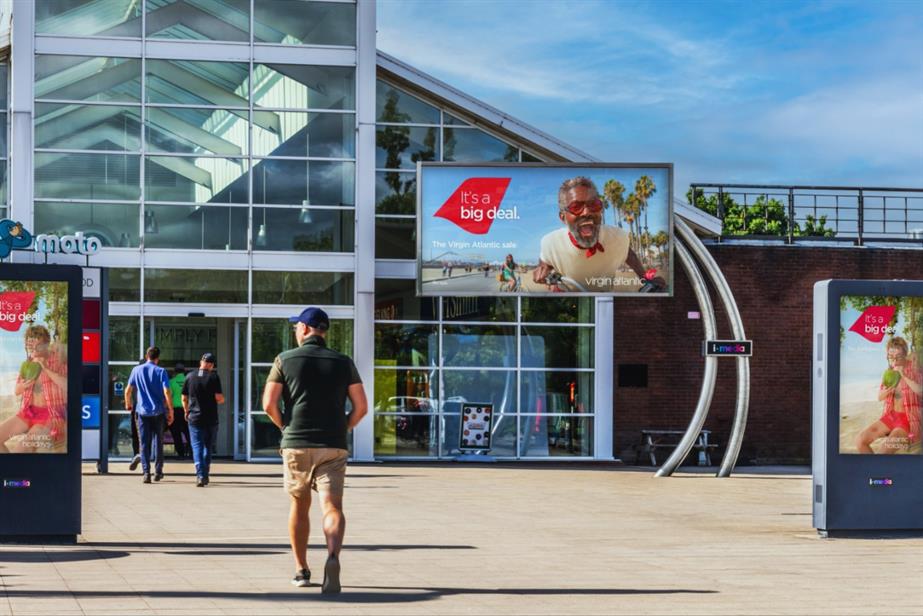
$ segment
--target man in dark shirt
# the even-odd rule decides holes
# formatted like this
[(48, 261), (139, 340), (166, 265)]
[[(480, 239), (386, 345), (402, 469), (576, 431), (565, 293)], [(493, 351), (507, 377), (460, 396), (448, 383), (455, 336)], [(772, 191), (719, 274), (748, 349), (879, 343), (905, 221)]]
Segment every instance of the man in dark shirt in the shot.
[(212, 353), (208, 352), (201, 357), (199, 369), (186, 377), (182, 387), (182, 402), (190, 432), (190, 442), (197, 475), (197, 487), (205, 487), (209, 482), (211, 456), (217, 439), (218, 425), (218, 404), (223, 404), (225, 400), (218, 375), (214, 370), (216, 359)]
[[(288, 319), (293, 323), (298, 348), (283, 352), (275, 360), (263, 392), (263, 408), (274, 424), (282, 430), (281, 444), (285, 487), (291, 498), (289, 532), (297, 572), (291, 583), (300, 587), (308, 586), (310, 578), (306, 555), (309, 532), (310, 489), (318, 491), (323, 513), (323, 526), (328, 553), (324, 571), (323, 594), (340, 593), (340, 570), (339, 555), (345, 530), (345, 518), (341, 509), (347, 456), (347, 431), (355, 427), (367, 413), (366, 396), (356, 366), (349, 357), (326, 347), (326, 336), (330, 325), (328, 315), (320, 308), (308, 308), (299, 315)], [(345, 404), (348, 397), (353, 410), (347, 416)], [(284, 402), (285, 414), (279, 408), (280, 399)]]

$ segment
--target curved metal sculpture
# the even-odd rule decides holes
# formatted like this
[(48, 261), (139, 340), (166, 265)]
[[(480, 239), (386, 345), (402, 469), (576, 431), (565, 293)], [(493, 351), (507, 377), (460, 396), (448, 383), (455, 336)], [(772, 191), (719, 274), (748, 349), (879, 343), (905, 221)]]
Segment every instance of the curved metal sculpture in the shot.
[[(694, 414), (685, 433), (674, 451), (656, 473), (657, 477), (670, 476), (686, 457), (694, 445), (707, 417), (713, 394), (717, 371), (717, 358), (709, 356), (705, 360), (705, 369), (699, 397)], [(680, 242), (676, 242), (674, 246), (679, 262), (683, 265), (694, 291), (702, 314), (705, 339), (714, 339), (716, 332), (716, 322), (714, 308), (705, 281), (692, 256)]]
[[(677, 217), (674, 217), (674, 227), (695, 256), (704, 267), (712, 282), (725, 308), (733, 334), (738, 341), (745, 339), (744, 327), (734, 297), (724, 276), (714, 259), (688, 225)], [(737, 393), (734, 419), (728, 445), (717, 474), (718, 477), (728, 477), (736, 464), (746, 427), (748, 412), (750, 387), (749, 378), (749, 357), (737, 357)]]

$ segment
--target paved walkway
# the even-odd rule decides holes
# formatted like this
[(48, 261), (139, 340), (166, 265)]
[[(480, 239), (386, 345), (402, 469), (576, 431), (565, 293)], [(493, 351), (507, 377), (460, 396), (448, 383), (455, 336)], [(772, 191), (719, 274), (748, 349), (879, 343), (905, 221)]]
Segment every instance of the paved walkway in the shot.
[[(276, 466), (219, 463), (209, 488), (195, 489), (190, 464), (168, 463), (164, 483), (144, 485), (121, 464), (113, 475), (99, 476), (84, 468), (84, 535), (76, 546), (0, 546), (0, 614), (499, 614), (923, 614), (923, 539), (819, 539), (811, 526), (809, 476), (769, 469), (720, 480), (705, 474), (682, 474), (670, 479), (654, 479), (649, 468), (470, 465), (351, 465), (347, 482), (347, 545), (342, 556), (344, 593), (333, 599), (322, 596), (317, 585), (299, 590), (288, 584), (293, 571), (285, 531), (287, 504)], [(316, 576), (322, 575), (322, 542), (317, 511), (313, 511), (310, 562)]]

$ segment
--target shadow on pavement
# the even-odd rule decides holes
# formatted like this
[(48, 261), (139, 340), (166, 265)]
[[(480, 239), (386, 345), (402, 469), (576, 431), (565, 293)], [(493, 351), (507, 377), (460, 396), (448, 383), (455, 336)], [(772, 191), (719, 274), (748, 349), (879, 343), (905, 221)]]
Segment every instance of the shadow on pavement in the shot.
[[(159, 549), (172, 553), (202, 554), (202, 550), (213, 550), (216, 555), (226, 554), (233, 550), (253, 554), (255, 550), (271, 550), (287, 551), (291, 549), (289, 543), (232, 543), (210, 542), (141, 542), (119, 541), (95, 541), (79, 544), (82, 546), (104, 548), (132, 548), (153, 551)], [(473, 550), (478, 548), (470, 545), (409, 544), (348, 544), (341, 548), (347, 551), (397, 551), (420, 550)], [(323, 544), (311, 544), (308, 549), (319, 549), (324, 548)], [(4, 559), (6, 552), (0, 551), (0, 562)], [(65, 554), (69, 552), (48, 552), (48, 554)], [(41, 554), (46, 552), (32, 552)]]
[(131, 554), (126, 551), (100, 551), (89, 549), (82, 549), (78, 550), (57, 550), (47, 551), (43, 550), (15, 551), (0, 550), (0, 563), (6, 562), (19, 563), (60, 562), (73, 562), (97, 560), (104, 560), (127, 557)]
[[(135, 592), (128, 591), (38, 590), (25, 590), (5, 589), (4, 594), (9, 598), (43, 598), (66, 597), (78, 600), (132, 597), (185, 599), (202, 598), (215, 600), (224, 599), (235, 601), (319, 601), (343, 603), (405, 603), (429, 601), (448, 596), (479, 595), (544, 596), (604, 596), (678, 594), (713, 594), (719, 592), (714, 590), (681, 589), (581, 588), (572, 589), (534, 588), (511, 588), (477, 589), (434, 587), (345, 587), (340, 595), (323, 595), (316, 591), (301, 591), (260, 593), (159, 590)], [(316, 589), (319, 585), (313, 584), (311, 589)]]

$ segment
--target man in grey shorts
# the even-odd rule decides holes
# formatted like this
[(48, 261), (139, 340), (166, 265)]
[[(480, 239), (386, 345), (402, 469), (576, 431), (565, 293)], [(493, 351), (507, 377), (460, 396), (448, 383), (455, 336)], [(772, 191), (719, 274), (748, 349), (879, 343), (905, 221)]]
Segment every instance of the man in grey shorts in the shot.
[[(330, 325), (328, 315), (320, 308), (307, 308), (299, 315), (288, 319), (293, 323), (298, 347), (276, 356), (263, 393), (263, 408), (274, 424), (282, 430), (281, 446), (285, 489), (290, 494), (289, 534), (297, 571), (291, 583), (302, 588), (310, 585), (310, 573), (306, 555), (309, 532), (309, 513), (312, 489), (318, 492), (323, 512), (323, 525), (328, 554), (324, 570), (323, 594), (340, 593), (340, 570), (339, 555), (345, 531), (345, 518), (341, 509), (347, 456), (347, 431), (355, 427), (367, 413), (366, 395), (355, 365), (351, 358), (326, 347), (326, 336)], [(345, 403), (348, 397), (353, 410), (346, 416)], [(283, 414), (278, 406), (281, 399), (287, 411)]]

